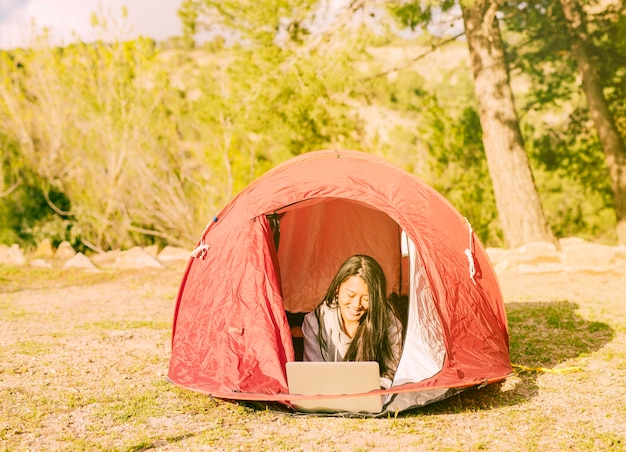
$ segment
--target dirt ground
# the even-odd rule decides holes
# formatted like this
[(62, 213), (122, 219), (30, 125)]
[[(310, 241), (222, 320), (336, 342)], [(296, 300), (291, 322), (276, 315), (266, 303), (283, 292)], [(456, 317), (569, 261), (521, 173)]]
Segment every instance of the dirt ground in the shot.
[[(508, 309), (514, 314), (524, 307), (567, 301), (573, 315), (587, 326), (606, 332), (603, 336), (579, 335), (580, 347), (572, 352), (556, 352), (539, 360), (526, 359), (520, 350), (511, 350), (514, 364), (555, 369), (577, 367), (577, 372), (522, 372), (477, 397), (473, 392), (394, 421), (302, 418), (246, 410), (236, 404), (192, 396), (166, 382), (172, 314), (183, 271), (182, 267), (88, 276), (64, 273), (54, 277), (40, 273), (0, 281), (0, 450), (216, 450), (316, 450), (472, 450), (624, 450), (626, 426), (626, 276), (609, 273), (503, 273), (498, 276)], [(517, 348), (539, 345), (541, 333), (538, 329), (536, 335), (513, 343)], [(518, 320), (510, 335), (522, 334), (526, 320)]]

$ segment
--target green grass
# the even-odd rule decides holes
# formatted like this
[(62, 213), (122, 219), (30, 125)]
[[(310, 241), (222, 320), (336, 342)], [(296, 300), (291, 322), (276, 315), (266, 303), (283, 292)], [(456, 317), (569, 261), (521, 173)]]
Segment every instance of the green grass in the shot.
[(32, 340), (24, 340), (26, 341), (21, 341), (13, 345), (11, 351), (15, 353), (32, 356), (40, 356), (48, 354), (52, 349), (51, 343)]
[(17, 321), (26, 317), (30, 315), (26, 310), (17, 308), (11, 303), (7, 301), (2, 301), (0, 304), (0, 321)]
[(89, 272), (79, 269), (43, 269), (27, 267), (13, 267), (0, 264), (0, 293), (6, 293), (15, 292), (28, 289), (43, 289), (57, 287), (63, 287), (89, 285), (101, 282), (109, 282), (119, 277), (119, 273), (111, 271)]
[(87, 330), (116, 331), (122, 331), (139, 329), (143, 328), (157, 330), (163, 330), (171, 328), (171, 322), (148, 320), (123, 320), (119, 321), (106, 319), (99, 321), (86, 323), (77, 327), (80, 329)]
[(511, 303), (507, 304), (507, 315), (510, 327), (510, 339), (511, 359), (513, 363), (531, 367), (536, 366), (552, 367), (560, 363), (566, 362), (570, 359), (581, 357), (598, 350), (613, 338), (615, 333), (607, 323), (586, 320), (577, 315), (578, 305), (566, 301), (545, 303), (537, 302)]
[[(174, 386), (166, 381), (173, 297), (181, 275), (171, 274), (155, 279), (153, 274), (123, 276), (110, 281), (77, 277), (82, 287), (64, 304), (43, 297), (40, 306), (31, 300), (31, 287), (49, 287), (51, 297), (65, 295), (50, 273), (39, 283), (40, 271), (19, 271), (21, 290), (0, 293), (0, 328), (6, 332), (0, 347), (0, 451), (76, 450), (95, 451), (194, 450), (262, 450), (401, 451), (530, 450), (625, 451), (626, 422), (626, 334), (621, 332), (626, 305), (578, 298), (556, 300), (507, 302), (512, 362), (535, 370), (517, 372), (502, 383), (469, 389), (438, 403), (377, 419), (311, 417), (258, 408), (251, 404), (219, 400)], [(552, 373), (568, 367), (577, 369), (570, 373)], [(116, 295), (98, 298), (113, 289)], [(21, 330), (32, 333), (19, 337)]]

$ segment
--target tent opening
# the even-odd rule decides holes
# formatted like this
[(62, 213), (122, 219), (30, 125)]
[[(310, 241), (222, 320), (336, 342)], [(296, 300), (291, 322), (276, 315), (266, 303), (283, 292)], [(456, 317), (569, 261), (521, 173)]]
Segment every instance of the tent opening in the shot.
[(313, 310), (321, 300), (335, 272), (346, 258), (355, 254), (368, 254), (379, 262), (385, 273), (389, 294), (395, 293), (396, 307), (403, 325), (404, 343), (403, 352), (393, 385), (415, 382), (431, 377), (442, 369), (445, 357), (445, 349), (441, 324), (435, 307), (426, 272), (413, 243), (402, 231), (399, 225), (385, 213), (359, 201), (341, 198), (313, 198), (267, 214), (276, 247), (284, 307), (293, 333), (293, 346), (296, 360), (302, 360), (303, 339), (297, 331), (305, 314)]

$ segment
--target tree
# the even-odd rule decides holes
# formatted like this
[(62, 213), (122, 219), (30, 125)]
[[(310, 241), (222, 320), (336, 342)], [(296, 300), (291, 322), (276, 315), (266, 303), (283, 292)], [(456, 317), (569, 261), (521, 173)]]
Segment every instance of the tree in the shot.
[[(560, 196), (558, 217), (551, 220), (551, 228), (571, 228), (572, 224), (564, 224), (573, 214), (578, 218), (573, 221), (584, 228), (579, 232), (588, 232), (594, 229), (611, 242), (618, 236), (619, 223), (618, 212), (620, 201), (616, 199), (615, 184), (607, 163), (606, 144), (622, 141), (626, 132), (624, 102), (626, 51), (624, 36), (626, 29), (626, 17), (622, 13), (625, 4), (619, 1), (601, 3), (587, 2), (584, 10), (579, 3), (566, 2), (565, 9), (570, 10), (567, 18), (561, 3), (551, 0), (532, 0), (524, 3), (507, 3), (503, 7), (507, 53), (512, 67), (519, 79), (530, 81), (522, 109), (529, 145), (528, 150), (535, 163), (562, 180), (561, 188), (552, 192), (544, 201), (551, 202)], [(571, 18), (576, 15), (581, 19), (582, 37), (571, 27)], [(611, 132), (601, 134), (597, 128), (589, 125), (594, 123), (594, 115), (604, 118), (602, 129)], [(571, 190), (574, 185), (578, 186), (579, 195), (584, 195), (582, 207), (580, 197), (572, 196)], [(528, 129), (535, 129), (536, 133), (528, 138)], [(578, 64), (582, 58), (588, 64)], [(582, 73), (581, 67), (586, 70), (587, 75)], [(590, 92), (595, 100), (589, 100)]]
[(569, 33), (571, 40), (571, 49), (581, 76), (582, 86), (586, 96), (589, 109), (604, 151), (614, 197), (614, 203), (617, 220), (617, 233), (620, 244), (626, 244), (626, 147), (623, 139), (618, 130), (604, 95), (601, 81), (595, 68), (596, 64), (589, 50), (590, 44), (587, 30), (584, 10), (576, 0), (560, 0)]
[[(507, 64), (497, 16), (501, 3), (481, 0), (460, 3), (473, 74), (482, 134), (482, 139), (494, 191), (498, 213), (506, 246), (515, 247), (534, 241), (546, 241), (556, 243), (555, 237), (547, 224), (538, 192), (535, 184), (521, 133), (510, 83)], [(397, 0), (388, 2), (392, 10), (400, 19), (403, 24), (413, 29), (430, 24), (436, 17), (448, 14), (458, 6), (455, 1), (425, 2)]]
[(533, 177), (520, 130), (508, 73), (498, 21), (496, 14), (499, 3), (479, 0), (471, 4), (461, 4), (466, 35), (473, 70), (485, 151), (490, 173), (493, 183), (496, 202), (506, 244), (512, 248), (534, 241), (556, 241), (548, 227)]
[[(184, 100), (169, 84), (168, 76), (162, 70), (152, 41), (141, 39), (131, 42), (77, 44), (64, 48), (45, 46), (0, 53), (0, 120), (7, 137), (15, 143), (15, 156), (10, 167), (24, 177), (29, 176), (29, 184), (39, 189), (50, 208), (51, 218), (48, 225), (61, 218), (60, 228), (66, 230), (68, 220), (72, 226), (65, 239), (94, 250), (127, 247), (159, 240), (173, 244), (192, 244), (197, 234), (199, 206), (192, 205), (193, 195), (201, 196), (202, 187), (197, 187), (183, 148), (174, 144), (177, 138), (175, 113)], [(31, 229), (36, 237), (35, 214), (21, 230)], [(64, 195), (57, 198), (69, 202), (65, 206), (55, 199), (56, 193)], [(43, 227), (43, 234), (50, 237), (49, 228)]]
[[(497, 21), (495, 14), (497, 6), (487, 7), (487, 2), (481, 1), (463, 8), (476, 85), (485, 151), (494, 187), (497, 205), (506, 244), (513, 247), (534, 241), (556, 241), (547, 226), (520, 133), (509, 83)], [(290, 36), (290, 44), (295, 46), (303, 42), (305, 37), (311, 32), (314, 13), (321, 11), (320, 3), (311, 0), (303, 1), (269, 0), (263, 5), (256, 3), (243, 11), (240, 4), (235, 8), (234, 2), (220, 2), (209, 0), (188, 0), (184, 5), (185, 17), (191, 18), (196, 22), (185, 29), (197, 31), (199, 22), (214, 20), (219, 15), (218, 24), (238, 31), (244, 39), (251, 39), (261, 44), (273, 45), (279, 36), (286, 34)], [(433, 17), (433, 4), (422, 7), (422, 3), (389, 1), (386, 6), (390, 6), (410, 26), (426, 25)], [(352, 14), (359, 12), (366, 16), (369, 2), (361, 1), (346, 2), (345, 11)], [(447, 0), (442, 3), (442, 9), (450, 9), (455, 3)], [(189, 10), (197, 11), (190, 15)]]

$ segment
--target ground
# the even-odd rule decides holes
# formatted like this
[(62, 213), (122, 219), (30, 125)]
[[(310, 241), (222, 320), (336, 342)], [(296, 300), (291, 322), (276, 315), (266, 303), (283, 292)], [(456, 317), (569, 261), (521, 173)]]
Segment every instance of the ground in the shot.
[(385, 419), (352, 419), (294, 416), (272, 411), (259, 411), (243, 405), (217, 400), (177, 388), (166, 381), (171, 323), (183, 268), (92, 273), (64, 270), (0, 269), (0, 450), (245, 450), (626, 450), (626, 276), (609, 273), (530, 273), (506, 272), (499, 274), (511, 332), (511, 358), (516, 370), (505, 382), (480, 389), (471, 389), (445, 401)]

